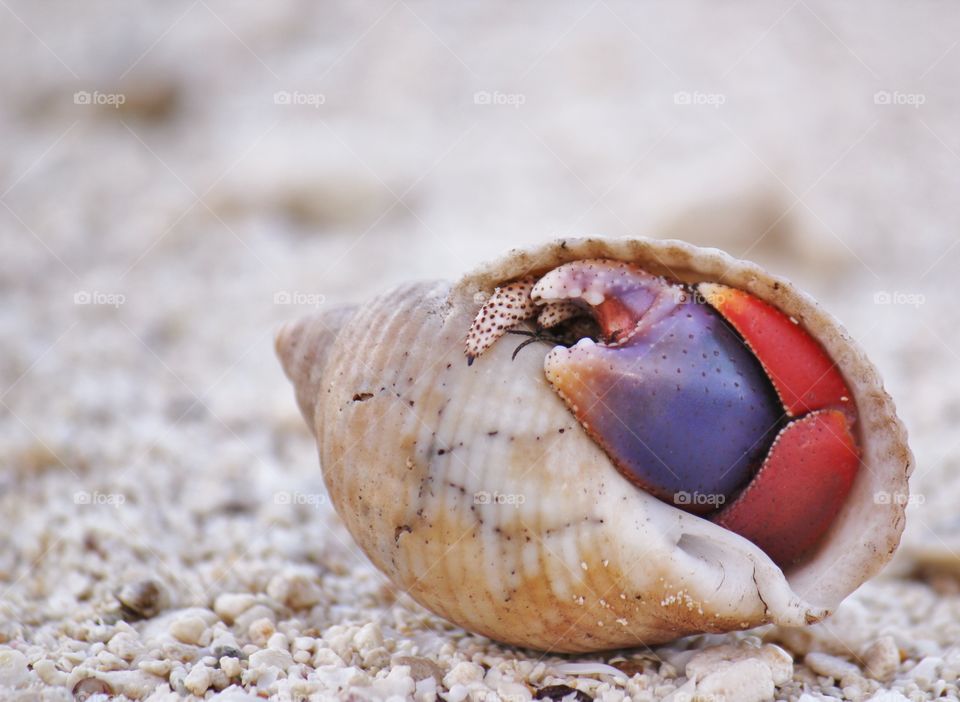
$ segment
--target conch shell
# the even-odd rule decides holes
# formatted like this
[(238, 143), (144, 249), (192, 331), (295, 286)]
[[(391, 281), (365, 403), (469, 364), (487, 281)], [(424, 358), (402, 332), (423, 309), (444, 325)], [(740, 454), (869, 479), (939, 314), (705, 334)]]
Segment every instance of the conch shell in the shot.
[[(301, 410), (317, 439), (325, 483), (333, 503), (357, 543), (380, 570), (425, 607), (471, 631), (506, 643), (553, 651), (590, 651), (664, 642), (690, 634), (740, 630), (768, 623), (797, 626), (818, 622), (888, 561), (900, 542), (912, 460), (903, 426), (876, 370), (850, 335), (810, 297), (754, 264), (682, 242), (639, 239), (566, 239), (528, 250), (516, 250), (455, 282), (419, 282), (398, 287), (360, 306), (338, 308), (287, 324), (277, 335), (277, 349)], [(505, 338), (487, 345), (472, 365), (464, 356), (464, 343), (482, 307), (495, 291), (517, 281), (540, 278), (566, 263), (591, 260), (626, 263), (650, 275), (685, 284), (717, 282), (753, 296), (786, 315), (819, 344), (843, 377), (857, 415), (851, 431), (859, 451), (859, 469), (817, 545), (778, 564), (768, 553), (735, 531), (657, 497), (628, 479), (546, 379), (543, 346), (513, 354), (516, 344)], [(570, 310), (553, 306), (549, 314), (562, 319)], [(694, 437), (700, 429), (695, 422), (685, 429)]]

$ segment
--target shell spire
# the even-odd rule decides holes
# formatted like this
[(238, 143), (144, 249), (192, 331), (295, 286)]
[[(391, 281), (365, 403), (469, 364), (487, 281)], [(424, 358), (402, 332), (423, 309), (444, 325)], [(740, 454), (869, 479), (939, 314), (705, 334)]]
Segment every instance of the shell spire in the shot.
[(275, 349), (285, 373), (295, 387), (297, 404), (311, 431), (316, 434), (315, 421), (315, 409), (320, 390), (324, 370), (338, 334), (356, 311), (356, 306), (347, 305), (301, 318), (284, 324), (275, 334)]

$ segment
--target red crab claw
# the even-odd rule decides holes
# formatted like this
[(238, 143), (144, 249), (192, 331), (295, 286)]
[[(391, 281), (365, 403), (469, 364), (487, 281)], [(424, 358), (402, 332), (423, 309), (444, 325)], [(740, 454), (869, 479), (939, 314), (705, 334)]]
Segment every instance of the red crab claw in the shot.
[(839, 408), (852, 420), (855, 416), (847, 386), (834, 362), (817, 342), (795, 321), (776, 308), (744, 291), (713, 283), (702, 283), (697, 286), (700, 293), (731, 325), (741, 336), (762, 365), (780, 397), (789, 416), (799, 416), (812, 411), (829, 407)]
[(820, 410), (794, 421), (780, 432), (758, 474), (733, 502), (713, 517), (712, 521), (752, 541), (783, 568), (794, 564), (814, 548), (832, 523), (847, 498), (857, 472), (859, 461), (857, 446), (844, 414), (837, 410)]
[(781, 400), (788, 416), (797, 418), (781, 430), (759, 472), (733, 503), (713, 516), (712, 520), (756, 543), (782, 567), (792, 565), (812, 550), (824, 535), (849, 494), (859, 466), (859, 452), (853, 430), (857, 414), (849, 390), (836, 365), (821, 346), (798, 323), (774, 307), (741, 290), (717, 284), (700, 283), (698, 290), (740, 335), (762, 365)]

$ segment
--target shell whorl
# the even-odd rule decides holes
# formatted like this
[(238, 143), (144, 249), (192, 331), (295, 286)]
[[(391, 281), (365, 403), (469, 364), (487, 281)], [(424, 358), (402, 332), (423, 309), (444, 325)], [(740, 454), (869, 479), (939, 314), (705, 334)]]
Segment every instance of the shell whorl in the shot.
[(275, 349), (285, 373), (294, 385), (297, 404), (311, 431), (316, 435), (315, 420), (315, 409), (319, 394), (324, 370), (335, 340), (343, 326), (356, 312), (356, 305), (346, 305), (285, 323), (278, 331), (275, 337)]
[[(742, 629), (770, 622), (797, 626), (826, 617), (835, 605), (886, 562), (902, 531), (902, 504), (875, 505), (874, 490), (906, 491), (906, 477), (912, 464), (902, 428), (872, 366), (835, 321), (790, 284), (718, 252), (676, 242), (571, 240), (527, 252), (515, 252), (455, 284), (434, 282), (405, 285), (354, 309), (294, 323), (278, 336), (278, 350), (297, 389), (298, 402), (317, 436), (325, 481), (332, 500), (355, 540), (377, 567), (424, 606), (470, 630), (508, 643), (558, 651), (584, 651), (663, 642), (688, 634)], [(540, 272), (569, 260), (595, 257), (631, 260), (682, 280), (719, 280), (748, 290), (802, 320), (839, 362), (861, 406), (867, 465), (824, 550), (786, 577), (762, 551), (735, 533), (658, 501), (625, 480), (545, 382), (542, 354), (522, 352), (511, 362), (514, 344), (500, 340), (469, 368), (462, 354), (465, 333), (478, 309), (477, 292), (489, 293), (497, 283)]]

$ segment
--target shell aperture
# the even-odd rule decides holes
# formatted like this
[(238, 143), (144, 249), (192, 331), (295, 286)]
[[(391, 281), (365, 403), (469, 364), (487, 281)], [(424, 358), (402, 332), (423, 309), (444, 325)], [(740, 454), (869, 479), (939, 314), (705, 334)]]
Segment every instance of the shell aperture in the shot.
[[(730, 500), (758, 469), (778, 430), (782, 411), (759, 363), (712, 307), (696, 303), (682, 288), (622, 264), (574, 263), (555, 269), (536, 284), (533, 299), (554, 302), (566, 299), (583, 300), (597, 317), (603, 339), (618, 339), (612, 346), (586, 339), (569, 348), (556, 347), (545, 357), (546, 377), (591, 436), (600, 444), (625, 476), (655, 496), (695, 512), (709, 512)], [(584, 289), (578, 279), (599, 272), (592, 288)], [(605, 283), (615, 269), (615, 284)]]
[[(480, 311), (468, 336), (468, 358), (478, 356), (486, 349), (472, 347), (480, 337), (487, 348), (511, 326), (525, 319), (546, 320), (561, 339), (566, 333), (570, 346), (555, 346), (544, 358), (545, 377), (586, 431), (630, 482), (652, 495), (688, 512), (702, 515), (756, 543), (783, 568), (797, 562), (814, 549), (844, 503), (860, 463), (853, 429), (857, 414), (843, 380), (832, 361), (812, 337), (780, 311), (742, 291), (710, 283), (691, 287), (653, 275), (630, 263), (595, 258), (565, 263), (536, 279), (528, 278), (509, 287), (508, 296), (495, 293)], [(592, 334), (582, 336), (584, 318), (593, 323)], [(529, 291), (529, 301), (517, 298), (518, 291)]]

